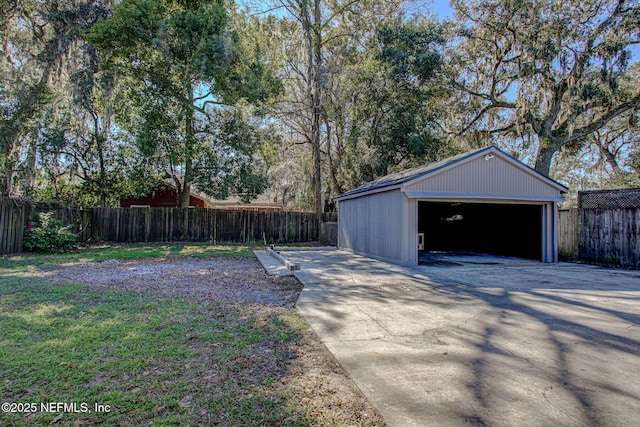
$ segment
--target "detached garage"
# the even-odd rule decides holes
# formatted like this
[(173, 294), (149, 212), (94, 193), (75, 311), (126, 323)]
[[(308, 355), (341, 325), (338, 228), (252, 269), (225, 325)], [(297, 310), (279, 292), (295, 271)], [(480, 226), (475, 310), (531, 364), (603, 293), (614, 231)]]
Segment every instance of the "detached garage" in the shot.
[(359, 254), (403, 265), (418, 265), (419, 251), (472, 252), (527, 258), (547, 262), (558, 262), (557, 229), (557, 202), (562, 201), (561, 194), (567, 192), (567, 188), (532, 169), (495, 147), (491, 146), (433, 163), (386, 176), (340, 195), (336, 198), (339, 212), (338, 235), (338, 247)]

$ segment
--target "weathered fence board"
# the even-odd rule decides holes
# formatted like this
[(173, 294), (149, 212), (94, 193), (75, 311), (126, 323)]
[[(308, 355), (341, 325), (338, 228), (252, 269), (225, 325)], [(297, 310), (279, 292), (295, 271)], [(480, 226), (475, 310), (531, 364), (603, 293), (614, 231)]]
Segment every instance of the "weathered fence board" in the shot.
[(580, 209), (580, 217), (578, 254), (580, 259), (589, 262), (617, 265), (627, 267), (640, 268), (640, 208), (633, 209)]
[(558, 240), (559, 252), (562, 259), (574, 260), (578, 258), (578, 248), (579, 214), (578, 209), (574, 208), (564, 210), (560, 210), (558, 218)]
[(14, 201), (10, 199), (2, 199), (0, 202), (0, 255), (16, 253), (21, 252), (23, 241), (24, 228), (26, 224), (25, 216), (26, 212), (25, 206), (19, 205)]
[(321, 232), (319, 240), (323, 243), (332, 245), (337, 246), (337, 238), (338, 222), (321, 222)]

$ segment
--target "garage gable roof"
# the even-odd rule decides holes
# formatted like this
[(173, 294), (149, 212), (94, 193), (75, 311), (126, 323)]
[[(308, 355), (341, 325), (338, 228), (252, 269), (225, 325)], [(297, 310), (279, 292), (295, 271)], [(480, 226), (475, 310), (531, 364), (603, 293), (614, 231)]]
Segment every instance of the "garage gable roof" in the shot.
[(564, 186), (553, 180), (543, 175), (494, 146), (490, 146), (480, 149), (464, 153), (435, 162), (388, 175), (341, 194), (336, 197), (337, 201), (363, 196), (369, 194), (396, 189), (400, 189), (446, 171), (483, 156), (493, 155), (498, 157), (529, 175), (533, 178), (540, 181), (553, 188), (561, 193), (565, 193), (569, 190)]

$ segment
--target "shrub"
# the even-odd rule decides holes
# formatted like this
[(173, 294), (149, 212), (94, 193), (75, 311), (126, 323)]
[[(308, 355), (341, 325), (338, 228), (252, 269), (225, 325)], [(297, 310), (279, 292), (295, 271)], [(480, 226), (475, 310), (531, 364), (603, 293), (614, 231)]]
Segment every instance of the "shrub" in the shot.
[(53, 217), (53, 212), (39, 214), (39, 225), (31, 226), (31, 222), (25, 231), (24, 240), (24, 250), (30, 252), (41, 252), (48, 253), (63, 252), (77, 248), (77, 236), (69, 230), (73, 226), (63, 226), (62, 223)]

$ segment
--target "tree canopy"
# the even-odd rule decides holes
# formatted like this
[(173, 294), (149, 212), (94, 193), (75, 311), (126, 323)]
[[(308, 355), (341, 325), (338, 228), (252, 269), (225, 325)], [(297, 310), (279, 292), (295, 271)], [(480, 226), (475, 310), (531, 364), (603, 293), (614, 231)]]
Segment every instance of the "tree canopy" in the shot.
[(537, 1), (531, 0), (452, 0), (454, 18), (438, 22), (425, 8), (413, 8), (403, 0), (260, 0), (238, 3), (208, 0), (22, 1), (0, 2), (0, 191), (4, 195), (88, 205), (116, 205), (121, 197), (149, 192), (159, 185), (176, 187), (179, 205), (187, 206), (192, 189), (216, 199), (237, 195), (248, 201), (264, 191), (290, 208), (319, 211), (331, 207), (331, 197), (382, 175), (489, 144), (497, 145), (541, 172), (577, 189), (640, 185), (639, 125), (640, 121), (640, 85), (639, 81), (640, 5), (632, 0)]
[(452, 4), (457, 18), (457, 36), (450, 49), (451, 62), (449, 72), (451, 85), (457, 89), (464, 103), (460, 115), (459, 134), (476, 132), (487, 136), (487, 141), (505, 136), (526, 139), (528, 143), (536, 145), (535, 169), (546, 175), (550, 174), (553, 156), (565, 146), (585, 143), (589, 137), (620, 115), (635, 113), (640, 105), (640, 87), (627, 84), (630, 78), (627, 71), (631, 58), (630, 46), (638, 43), (640, 23), (640, 3), (626, 0), (544, 1), (521, 0), (517, 1), (454, 0)]
[[(241, 116), (236, 114), (230, 121), (222, 120), (240, 100), (250, 103), (257, 103), (265, 100), (279, 89), (277, 80), (243, 42), (223, 4), (210, 1), (179, 1), (125, 0), (115, 7), (112, 18), (99, 22), (88, 33), (88, 40), (105, 54), (105, 67), (114, 70), (129, 88), (120, 114), (125, 116), (126, 128), (135, 138), (135, 142), (144, 159), (152, 159), (157, 170), (174, 181), (181, 206), (188, 206), (191, 184), (196, 182), (203, 193), (211, 195), (226, 195), (230, 189), (245, 194), (259, 193), (264, 185), (259, 177), (251, 173), (249, 167), (255, 147), (255, 138), (239, 123)], [(244, 130), (241, 138), (236, 134), (240, 129)]]

